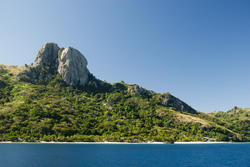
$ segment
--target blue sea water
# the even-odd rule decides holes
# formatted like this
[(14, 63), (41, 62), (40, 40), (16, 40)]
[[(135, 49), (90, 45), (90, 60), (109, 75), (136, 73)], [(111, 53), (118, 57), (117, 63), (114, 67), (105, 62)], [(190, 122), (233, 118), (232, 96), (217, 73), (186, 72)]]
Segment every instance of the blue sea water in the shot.
[(0, 167), (250, 167), (250, 144), (204, 144), (170, 145), (158, 145), (130, 144), (132, 145), (124, 144), (0, 144)]

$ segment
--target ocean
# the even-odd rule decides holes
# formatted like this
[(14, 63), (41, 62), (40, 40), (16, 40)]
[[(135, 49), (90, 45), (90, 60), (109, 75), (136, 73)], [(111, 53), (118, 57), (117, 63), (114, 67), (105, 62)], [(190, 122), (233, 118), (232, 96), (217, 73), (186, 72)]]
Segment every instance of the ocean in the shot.
[(0, 167), (250, 167), (250, 144), (170, 144), (125, 144), (4, 144), (0, 144)]

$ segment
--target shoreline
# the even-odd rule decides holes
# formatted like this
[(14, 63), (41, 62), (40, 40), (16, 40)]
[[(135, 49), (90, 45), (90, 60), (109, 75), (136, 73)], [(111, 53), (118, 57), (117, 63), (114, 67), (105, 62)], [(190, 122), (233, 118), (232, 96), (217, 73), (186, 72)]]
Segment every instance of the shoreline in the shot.
[(0, 144), (154, 144), (158, 145), (165, 144), (174, 144), (178, 145), (185, 144), (250, 144), (250, 142), (223, 142), (225, 141), (211, 142), (195, 141), (187, 142), (176, 142), (172, 143), (162, 142), (143, 142), (139, 143), (121, 142), (52, 142), (54, 141), (48, 142), (43, 141), (33, 142), (19, 142), (5, 141), (1, 141)]

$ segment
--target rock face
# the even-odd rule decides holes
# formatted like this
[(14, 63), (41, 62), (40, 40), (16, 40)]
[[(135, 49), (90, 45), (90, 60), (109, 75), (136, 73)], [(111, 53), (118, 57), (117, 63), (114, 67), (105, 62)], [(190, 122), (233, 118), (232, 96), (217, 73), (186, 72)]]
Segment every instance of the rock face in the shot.
[[(25, 72), (18, 75), (19, 78), (28, 81), (35, 82), (41, 80), (47, 81), (51, 79), (55, 73), (59, 73), (64, 81), (70, 85), (75, 86), (85, 86), (86, 84), (90, 85), (94, 82), (97, 86), (97, 80), (89, 72), (87, 68), (87, 61), (85, 57), (77, 50), (71, 47), (67, 48), (62, 48), (60, 49), (56, 43), (45, 43), (39, 51), (36, 57), (34, 65), (28, 66)], [(89, 80), (89, 76), (92, 76), (90, 84)]]
[(36, 57), (35, 62), (35, 66), (45, 66), (50, 67), (50, 68), (54, 66), (55, 67), (57, 67), (58, 62), (57, 64), (58, 53), (59, 49), (60, 49), (56, 43), (47, 43), (42, 46), (42, 47), (39, 51)]
[(166, 93), (161, 96), (161, 104), (167, 107), (172, 107), (179, 111), (184, 112), (195, 114), (198, 112), (191, 107), (179, 99), (168, 93)]
[(127, 90), (130, 94), (135, 96), (146, 95), (148, 96), (153, 94), (154, 92), (150, 90), (145, 89), (140, 86), (136, 84), (132, 86), (128, 86), (128, 89)]
[(89, 72), (87, 68), (87, 61), (85, 57), (77, 50), (73, 48), (69, 47), (70, 48), (63, 49), (63, 50), (59, 56), (58, 54), (58, 68), (57, 70), (60, 75), (61, 75), (63, 80), (67, 83), (74, 86), (79, 85), (84, 86), (88, 81)]

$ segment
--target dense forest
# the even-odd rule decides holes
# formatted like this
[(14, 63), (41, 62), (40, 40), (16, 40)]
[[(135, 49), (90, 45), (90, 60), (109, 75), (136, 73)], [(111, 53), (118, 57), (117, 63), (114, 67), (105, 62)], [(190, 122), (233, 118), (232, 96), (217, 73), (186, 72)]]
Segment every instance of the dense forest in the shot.
[(184, 103), (179, 107), (174, 97), (167, 107), (163, 102), (171, 97), (170, 93), (161, 94), (146, 90), (137, 85), (130, 85), (123, 82), (111, 84), (107, 83), (101, 86), (96, 87), (92, 86), (78, 87), (74, 87), (67, 84), (63, 81), (60, 75), (54, 74), (51, 80), (47, 81), (42, 80), (34, 82), (30, 82), (17, 79), (17, 75), (28, 67), (9, 66), (1, 65), (0, 68), (0, 141), (66, 141), (70, 142), (75, 141), (105, 141), (136, 142), (159, 141), (163, 142), (186, 141), (206, 141), (210, 139), (218, 141), (250, 141), (249, 116), (249, 110), (245, 109), (235, 108), (231, 111), (206, 114), (192, 109), (182, 110), (189, 107)]

